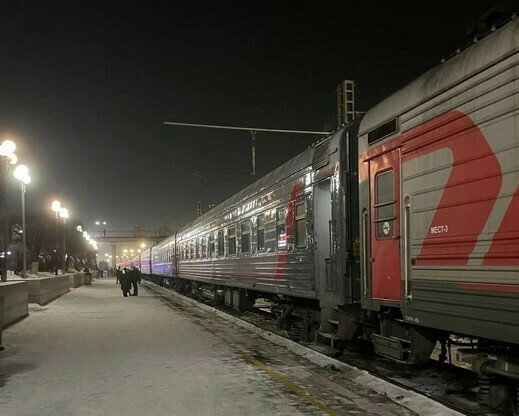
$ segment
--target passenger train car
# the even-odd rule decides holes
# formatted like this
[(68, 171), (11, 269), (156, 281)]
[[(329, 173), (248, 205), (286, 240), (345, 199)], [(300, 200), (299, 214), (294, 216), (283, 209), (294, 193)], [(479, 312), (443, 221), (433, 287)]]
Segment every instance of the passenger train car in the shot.
[(360, 337), (371, 341), (379, 354), (404, 362), (422, 363), (428, 360), (438, 340), (442, 345), (442, 356), (454, 339), (470, 339), (470, 350), (459, 349), (459, 358), (472, 363), (481, 380), (480, 401), (493, 404), (494, 386), (505, 380), (504, 394), (515, 400), (519, 373), (519, 19), (513, 19), (407, 85), (366, 113), (363, 119), (344, 126), (260, 180), (241, 191), (134, 260), (153, 281), (202, 292), (217, 299), (220, 294), (227, 304), (243, 308), (251, 307), (256, 297), (268, 298), (293, 336), (328, 339), (333, 346)]

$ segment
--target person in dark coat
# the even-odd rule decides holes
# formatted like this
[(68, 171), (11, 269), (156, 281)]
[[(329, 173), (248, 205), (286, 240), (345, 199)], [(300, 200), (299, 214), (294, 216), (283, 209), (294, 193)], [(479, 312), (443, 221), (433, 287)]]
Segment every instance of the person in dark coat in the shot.
[(116, 271), (116, 284), (121, 282), (121, 278), (123, 274), (123, 273), (120, 266), (119, 266)]
[(120, 278), (121, 288), (124, 297), (127, 297), (130, 291), (131, 287), (131, 279), (130, 272), (126, 267), (125, 269), (124, 267), (122, 276)]
[(132, 268), (129, 272), (130, 277), (130, 281), (133, 287), (133, 294), (132, 292), (131, 296), (138, 296), (138, 285), (137, 285), (139, 278), (139, 274), (140, 274), (137, 268), (136, 267), (132, 267)]

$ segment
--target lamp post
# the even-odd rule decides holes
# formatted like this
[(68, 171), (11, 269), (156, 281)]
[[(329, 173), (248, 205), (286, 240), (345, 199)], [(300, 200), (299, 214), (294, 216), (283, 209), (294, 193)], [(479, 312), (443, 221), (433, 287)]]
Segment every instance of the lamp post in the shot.
[(5, 140), (0, 146), (0, 157), (3, 159), (5, 168), (4, 177), (1, 185), (3, 193), (2, 197), (3, 203), (3, 210), (5, 215), (4, 238), (3, 251), (4, 255), (1, 272), (1, 280), (5, 282), (7, 279), (7, 259), (9, 232), (9, 227), (7, 203), (7, 177), (9, 176), (11, 165), (17, 164), (17, 157), (15, 153), (16, 147), (15, 143), (10, 140)]
[[(59, 226), (59, 214), (61, 209), (61, 205), (60, 201), (56, 200), (54, 201), (53, 201), (51, 205), (51, 209), (55, 212), (56, 224), (56, 256), (58, 256), (59, 250), (59, 238), (58, 234)], [(55, 275), (59, 274), (58, 273), (58, 266), (59, 262), (57, 260), (55, 267)]]
[(107, 224), (107, 222), (105, 221), (97, 221), (95, 222), (96, 226), (99, 226), (100, 236), (101, 237), (105, 237), (106, 235), (106, 229), (104, 228)]
[(62, 207), (59, 213), (59, 215), (63, 220), (63, 270), (63, 274), (67, 273), (66, 272), (66, 256), (67, 258), (66, 251), (66, 226), (67, 220), (69, 217), (68, 209), (63, 207)]
[(26, 220), (25, 205), (26, 185), (30, 183), (31, 179), (29, 175), (29, 169), (24, 165), (20, 165), (15, 169), (14, 174), (15, 178), (20, 182), (21, 186), (21, 192), (22, 214), (22, 235), (23, 257), (23, 266), (22, 277), (26, 278), (27, 257), (26, 240)]

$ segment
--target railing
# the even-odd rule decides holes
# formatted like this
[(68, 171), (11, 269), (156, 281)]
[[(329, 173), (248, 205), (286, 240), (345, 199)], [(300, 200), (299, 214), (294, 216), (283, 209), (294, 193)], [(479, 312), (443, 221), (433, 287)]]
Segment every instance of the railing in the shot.
[(171, 231), (163, 229), (155, 230), (144, 230), (140, 229), (130, 230), (113, 230), (103, 229), (101, 230), (95, 230), (91, 231), (91, 237), (95, 239), (100, 237), (105, 238), (162, 238), (166, 237), (172, 233)]

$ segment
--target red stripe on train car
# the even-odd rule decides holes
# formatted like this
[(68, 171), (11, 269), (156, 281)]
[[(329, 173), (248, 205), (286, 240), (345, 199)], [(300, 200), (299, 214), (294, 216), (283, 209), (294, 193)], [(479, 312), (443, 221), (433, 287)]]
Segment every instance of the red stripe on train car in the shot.
[[(299, 192), (303, 189), (303, 182), (299, 182), (294, 185), (292, 189), (289, 204), (288, 210), (285, 221), (285, 233), (287, 244), (289, 241), (293, 243), (294, 230), (295, 208)], [(274, 278), (279, 279), (283, 276), (287, 263), (287, 253), (286, 249), (284, 249), (279, 251), (278, 257), (278, 261)], [(276, 245), (279, 243), (276, 241)]]
[(488, 292), (516, 293), (519, 293), (519, 285), (512, 285), (490, 284), (479, 284), (467, 283), (463, 283), (459, 285), (461, 289)]

